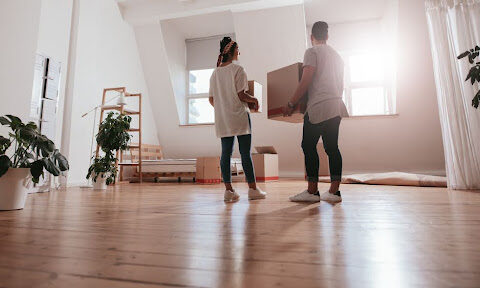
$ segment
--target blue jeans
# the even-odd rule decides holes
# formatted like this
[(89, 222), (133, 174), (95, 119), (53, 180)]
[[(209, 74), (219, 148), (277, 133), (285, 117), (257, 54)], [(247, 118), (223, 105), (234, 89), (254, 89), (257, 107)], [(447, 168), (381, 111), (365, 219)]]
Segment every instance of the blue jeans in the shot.
[[(239, 151), (241, 155), (242, 164), (246, 179), (247, 183), (255, 183), (256, 181), (250, 150), (251, 150), (251, 134), (242, 135), (236, 136), (238, 140), (239, 146)], [(222, 149), (222, 153), (220, 161), (222, 176), (224, 183), (231, 183), (231, 158), (233, 151), (234, 142), (235, 136), (230, 137), (225, 137), (221, 138)], [(250, 123), (250, 116), (249, 118), (249, 125)]]

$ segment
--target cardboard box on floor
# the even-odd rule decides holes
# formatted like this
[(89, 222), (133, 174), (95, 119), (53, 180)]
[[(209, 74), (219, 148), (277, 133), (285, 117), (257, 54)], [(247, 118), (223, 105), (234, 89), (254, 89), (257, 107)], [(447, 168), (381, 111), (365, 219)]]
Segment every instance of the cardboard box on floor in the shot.
[(267, 95), (268, 119), (293, 123), (303, 123), (303, 114), (305, 110), (307, 97), (303, 97), (301, 102), (297, 106), (292, 116), (288, 117), (283, 116), (285, 106), (294, 94), (298, 84), (300, 82), (303, 70), (303, 63), (295, 63), (295, 64), (287, 66), (271, 72), (267, 73)]
[(196, 163), (196, 183), (205, 184), (216, 184), (221, 183), (220, 157), (198, 157)]
[(249, 82), (248, 80), (248, 85), (249, 89), (247, 93), (252, 96), (258, 99), (259, 107), (258, 111), (255, 111), (253, 105), (250, 105), (253, 103), (249, 103), (248, 105), (250, 109), (250, 112), (254, 113), (258, 113), (262, 112), (263, 105), (262, 104), (263, 96), (262, 85), (256, 81), (250, 80)]
[(273, 146), (264, 146), (260, 147), (255, 147), (257, 153), (252, 154), (252, 159), (253, 161), (256, 178), (258, 182), (274, 181), (279, 179), (278, 159), (278, 155), (276, 151)]

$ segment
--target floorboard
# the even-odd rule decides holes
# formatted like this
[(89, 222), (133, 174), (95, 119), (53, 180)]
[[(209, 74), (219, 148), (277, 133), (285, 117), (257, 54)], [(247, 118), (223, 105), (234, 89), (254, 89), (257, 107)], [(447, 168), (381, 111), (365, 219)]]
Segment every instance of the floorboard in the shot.
[[(302, 287), (480, 287), (480, 193), (465, 191), (453, 191), (442, 188), (354, 185), (342, 185), (343, 203), (335, 205), (326, 203), (300, 204), (288, 202), (288, 196), (301, 191), (306, 183), (296, 180), (283, 180), (259, 185), (269, 193), (266, 200), (247, 201), (246, 188), (242, 183), (234, 183), (242, 198), (238, 203), (224, 204), (222, 185), (201, 185), (190, 183), (168, 183), (120, 184), (102, 192), (79, 188), (72, 188), (28, 196), (25, 210), (0, 212), (0, 287)], [(326, 189), (328, 184), (321, 184), (321, 189)]]

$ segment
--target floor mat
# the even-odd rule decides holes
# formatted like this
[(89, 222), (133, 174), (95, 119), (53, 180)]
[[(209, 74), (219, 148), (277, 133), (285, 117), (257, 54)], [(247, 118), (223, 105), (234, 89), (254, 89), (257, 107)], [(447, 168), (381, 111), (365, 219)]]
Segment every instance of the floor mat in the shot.
[[(365, 184), (382, 185), (405, 186), (435, 187), (447, 187), (447, 182), (446, 177), (407, 173), (401, 172), (389, 172), (385, 173), (356, 174), (343, 176), (341, 183), (348, 184)], [(319, 182), (330, 182), (330, 177), (320, 177)]]

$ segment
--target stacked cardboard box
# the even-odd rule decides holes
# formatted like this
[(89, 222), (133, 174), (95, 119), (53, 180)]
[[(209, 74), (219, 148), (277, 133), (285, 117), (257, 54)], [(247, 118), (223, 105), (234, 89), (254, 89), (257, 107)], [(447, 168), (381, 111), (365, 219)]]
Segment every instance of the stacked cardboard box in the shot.
[(252, 104), (254, 103), (249, 103), (248, 105), (252, 113), (258, 113), (262, 112), (262, 99), (263, 101), (262, 92), (262, 85), (255, 81), (252, 80), (248, 82), (249, 91), (247, 93), (257, 99), (259, 104), (259, 108), (258, 111), (255, 111), (253, 106)]
[(303, 63), (296, 63), (268, 73), (267, 74), (267, 95), (268, 119), (288, 122), (295, 123), (299, 123), (303, 122), (303, 114), (305, 111), (307, 97), (305, 95), (297, 106), (291, 117), (283, 117), (284, 108), (293, 96), (299, 83), (300, 82), (303, 70)]
[(257, 153), (251, 155), (253, 161), (256, 178), (258, 182), (274, 181), (279, 179), (278, 159), (278, 155), (273, 146), (266, 146), (262, 147), (255, 147)]
[(221, 183), (220, 157), (201, 157), (197, 158), (196, 165), (196, 182), (202, 184), (214, 184)]

